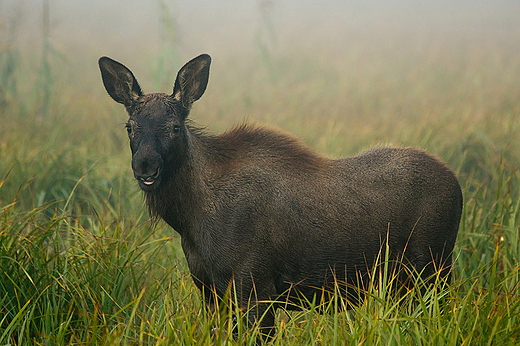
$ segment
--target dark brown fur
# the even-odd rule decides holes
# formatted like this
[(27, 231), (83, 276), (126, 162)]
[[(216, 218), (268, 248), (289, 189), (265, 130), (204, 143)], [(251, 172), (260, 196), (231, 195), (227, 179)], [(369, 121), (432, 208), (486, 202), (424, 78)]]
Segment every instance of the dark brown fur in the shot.
[[(427, 278), (440, 269), (441, 276), (449, 280), (452, 251), (456, 240), (462, 207), (462, 193), (456, 177), (442, 162), (424, 152), (413, 148), (381, 148), (368, 151), (358, 156), (336, 160), (321, 156), (292, 136), (266, 127), (247, 125), (238, 126), (220, 135), (211, 135), (187, 123), (186, 118), (193, 102), (202, 96), (208, 80), (210, 58), (204, 54), (187, 63), (179, 72), (172, 95), (160, 94), (143, 95), (132, 73), (124, 66), (108, 58), (99, 59), (105, 88), (115, 100), (125, 105), (130, 117), (128, 125), (134, 174), (144, 192), (151, 215), (163, 219), (181, 235), (183, 248), (194, 282), (205, 294), (205, 299), (211, 304), (213, 292), (222, 297), (234, 279), (241, 307), (253, 300), (291, 300), (301, 295), (312, 301), (314, 295), (338, 282), (353, 287), (363, 283), (387, 244), (391, 260), (401, 260)], [(266, 304), (253, 304), (252, 320), (266, 312), (261, 324), (269, 334), (274, 322), (274, 311)], [(355, 303), (355, 291), (347, 290)]]

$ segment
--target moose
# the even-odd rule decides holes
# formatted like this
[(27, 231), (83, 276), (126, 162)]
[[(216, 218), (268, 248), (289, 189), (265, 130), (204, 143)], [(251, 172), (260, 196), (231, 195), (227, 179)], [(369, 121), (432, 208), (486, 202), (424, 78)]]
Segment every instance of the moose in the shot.
[(126, 128), (130, 141), (133, 174), (144, 194), (152, 220), (161, 218), (181, 236), (181, 243), (192, 278), (208, 305), (225, 296), (231, 284), (235, 289), (239, 309), (251, 308), (244, 323), (259, 323), (262, 333), (272, 336), (277, 301), (288, 303), (304, 299), (311, 301), (323, 292), (334, 290), (336, 283), (342, 283), (349, 298), (366, 281), (378, 258), (385, 256), (410, 268), (427, 282), (436, 276), (449, 283), (451, 274), (452, 254), (458, 231), (463, 203), (461, 188), (453, 172), (438, 159), (419, 149), (398, 147), (375, 148), (353, 157), (333, 159), (319, 154), (294, 136), (266, 126), (241, 124), (217, 136), (195, 125), (188, 118), (192, 106), (205, 92), (209, 80), (210, 56), (203, 54), (186, 63), (178, 72), (171, 95), (163, 93), (144, 94), (132, 72), (122, 64), (107, 57), (99, 58), (99, 65), (105, 89), (113, 100), (124, 105), (129, 116)]

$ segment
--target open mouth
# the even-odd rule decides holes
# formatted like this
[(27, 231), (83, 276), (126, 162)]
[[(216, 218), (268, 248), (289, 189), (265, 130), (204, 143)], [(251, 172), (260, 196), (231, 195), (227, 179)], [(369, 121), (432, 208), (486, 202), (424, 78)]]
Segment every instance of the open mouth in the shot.
[(159, 176), (157, 175), (156, 177), (152, 177), (142, 178), (144, 177), (137, 178), (139, 185), (143, 190), (148, 191), (157, 188), (157, 187), (161, 180)]
[(143, 191), (151, 191), (157, 189), (158, 186), (161, 179), (157, 177), (158, 178), (152, 179), (154, 178), (142, 179), (138, 179), (139, 185)]
[(144, 184), (148, 186), (150, 186), (154, 184), (155, 180), (151, 178), (147, 178), (145, 181), (145, 179), (141, 179), (143, 183)]

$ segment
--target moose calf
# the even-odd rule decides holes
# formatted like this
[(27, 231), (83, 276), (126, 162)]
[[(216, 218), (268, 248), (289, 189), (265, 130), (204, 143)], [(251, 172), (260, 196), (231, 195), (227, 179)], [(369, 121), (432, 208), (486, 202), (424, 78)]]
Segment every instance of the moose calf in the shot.
[(450, 275), (450, 268), (462, 210), (462, 196), (460, 186), (454, 174), (439, 160), (422, 151), (410, 148), (381, 148), (368, 151), (354, 157), (331, 159), (318, 154), (293, 136), (266, 127), (247, 125), (237, 126), (220, 135), (211, 135), (187, 121), (192, 104), (205, 93), (209, 77), (210, 55), (203, 54), (186, 63), (179, 71), (171, 95), (160, 93), (144, 94), (132, 72), (123, 65), (107, 57), (100, 58), (99, 64), (105, 89), (112, 98), (126, 107), (129, 117), (126, 127), (130, 141), (133, 174), (144, 194), (151, 216), (161, 218), (181, 235), (182, 246), (193, 280), (211, 305), (214, 294), (222, 298), (233, 281), (241, 309), (253, 301), (253, 308), (249, 315), (250, 323), (263, 316), (260, 322), (263, 332), (269, 334), (273, 331), (275, 306), (265, 301), (292, 301), (297, 297), (305, 297), (310, 301), (324, 290), (334, 290), (334, 283), (343, 282), (347, 291), (364, 283), (382, 250), (388, 247), (390, 259), (404, 263), (427, 279), (437, 272), (448, 282)]

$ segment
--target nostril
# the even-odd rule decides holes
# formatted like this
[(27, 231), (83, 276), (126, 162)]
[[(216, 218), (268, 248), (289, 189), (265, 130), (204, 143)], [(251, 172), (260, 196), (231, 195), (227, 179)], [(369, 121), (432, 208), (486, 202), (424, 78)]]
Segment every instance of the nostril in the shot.
[(157, 167), (155, 171), (150, 177), (151, 178), (155, 179), (159, 177), (160, 171), (160, 167)]

